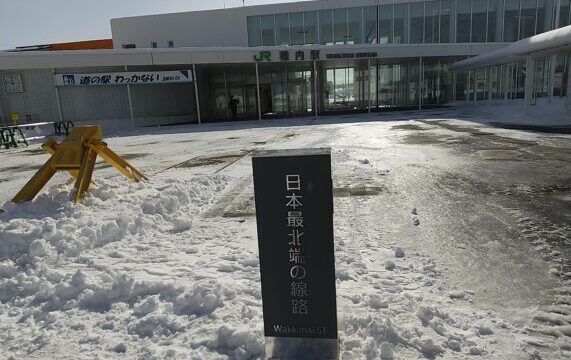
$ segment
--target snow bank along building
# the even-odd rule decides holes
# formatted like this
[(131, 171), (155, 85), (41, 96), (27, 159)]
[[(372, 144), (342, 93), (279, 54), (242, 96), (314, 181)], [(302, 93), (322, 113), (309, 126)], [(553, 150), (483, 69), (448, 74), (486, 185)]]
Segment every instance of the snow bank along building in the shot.
[[(206, 122), (230, 119), (229, 101), (231, 97), (239, 99), (237, 114), (241, 120), (323, 115), (344, 112), (385, 111), (398, 108), (423, 108), (463, 101), (480, 103), (525, 99), (526, 106), (534, 103), (535, 99), (568, 96), (571, 39), (570, 0), (449, 0), (429, 1), (377, 0), (320, 0), (215, 10), (111, 19), (113, 49), (46, 51), (40, 48), (29, 51), (0, 52), (0, 72), (3, 84), (0, 90), (0, 115), (5, 123), (12, 113), (29, 114), (36, 121), (66, 120), (116, 124), (127, 127), (190, 122)], [(558, 28), (554, 41), (550, 31)]]

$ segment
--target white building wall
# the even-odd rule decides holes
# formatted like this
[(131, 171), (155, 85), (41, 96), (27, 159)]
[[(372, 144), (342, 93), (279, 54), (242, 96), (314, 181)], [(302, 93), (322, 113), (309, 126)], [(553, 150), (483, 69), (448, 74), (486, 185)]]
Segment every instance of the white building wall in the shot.
[(22, 75), (24, 93), (5, 93), (3, 83), (0, 88), (1, 115), (4, 121), (11, 121), (10, 113), (15, 112), (19, 113), (22, 121), (25, 121), (25, 115), (32, 115), (32, 122), (49, 121), (57, 121), (59, 117), (55, 92), (53, 84), (53, 77), (50, 70), (45, 69), (43, 70), (0, 71), (0, 81), (2, 81), (2, 74), (17, 73)]
[[(119, 129), (132, 127), (126, 86), (94, 86), (92, 87), (58, 87), (63, 121), (88, 124), (100, 124), (107, 128)], [(179, 84), (151, 85), (132, 86), (132, 100), (135, 126), (157, 125), (196, 121), (196, 107), (193, 83)], [(24, 93), (5, 94), (4, 86), (0, 83), (0, 116), (5, 124), (11, 124), (11, 112), (18, 112), (23, 123), (28, 114), (32, 116), (32, 122), (54, 122), (59, 121), (58, 105), (52, 70), (45, 69), (41, 70), (30, 70), (0, 71), (0, 82), (3, 74), (12, 73), (22, 74), (24, 85)], [(93, 73), (109, 71), (123, 72), (125, 67), (86, 67), (77, 68), (56, 69), (56, 73)]]

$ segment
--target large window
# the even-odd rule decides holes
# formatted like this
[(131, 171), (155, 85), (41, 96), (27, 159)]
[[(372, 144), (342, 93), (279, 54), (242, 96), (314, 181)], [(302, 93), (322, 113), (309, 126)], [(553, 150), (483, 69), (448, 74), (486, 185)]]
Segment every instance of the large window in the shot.
[(248, 39), (248, 43), (250, 47), (254, 47), (261, 46), (262, 42), (261, 43), (260, 20), (260, 16), (254, 16), (252, 17), (248, 17), (247, 19)]
[(378, 99), (380, 107), (385, 107), (390, 106), (395, 104), (394, 93), (393, 76), (394, 74), (392, 65), (378, 65)]
[(368, 7), (364, 7), (363, 11), (364, 25), (364, 42), (369, 43), (377, 43), (377, 6), (370, 6)]
[(502, 37), (503, 19), (503, 0), (488, 0), (488, 15), (487, 38), (487, 42), (501, 42)]
[(276, 22), (276, 39), (277, 45), (290, 45), (289, 18), (289, 14), (276, 14), (275, 18)]
[(320, 43), (324, 45), (328, 45), (333, 43), (333, 31), (332, 14), (332, 10), (321, 10), (319, 13), (320, 40)]
[(504, 25), (504, 34), (503, 38), (504, 42), (512, 42), (518, 40), (519, 30), (519, 0), (505, 0)]
[(536, 17), (536, 0), (522, 0), (521, 3), (520, 28), (520, 39), (526, 38), (535, 35)]
[(424, 32), (424, 43), (439, 43), (439, 25), (440, 3), (437, 1), (431, 1), (425, 3), (425, 9)]
[(346, 43), (353, 44), (358, 44), (363, 43), (362, 26), (362, 21), (363, 15), (361, 6), (356, 8), (352, 8), (348, 9), (348, 30), (347, 39)]
[(393, 38), (392, 34), (393, 26), (393, 5), (383, 5), (379, 7), (379, 43), (382, 44), (389, 43), (393, 43)]
[(451, 0), (444, 0), (440, 2), (440, 43), (447, 43), (455, 41), (454, 19), (455, 13), (455, 1)]
[(347, 40), (347, 9), (334, 9), (333, 12), (334, 44), (345, 44)]
[(537, 5), (537, 13), (536, 32), (537, 34), (551, 30), (552, 22), (553, 6), (554, 0), (538, 0)]
[(471, 42), (476, 43), (482, 43), (486, 42), (487, 28), (487, 0), (472, 0), (472, 21)]
[(457, 33), (457, 43), (466, 43), (470, 42), (471, 34), (471, 0), (457, 0), (457, 17), (456, 21)]
[(304, 37), (303, 16), (303, 12), (298, 12), (289, 14), (290, 26), (290, 35), (291, 45), (303, 45), (305, 42)]
[(304, 12), (304, 24), (305, 40), (305, 44), (318, 44), (317, 21), (317, 11), (310, 11), (308, 12)]
[[(249, 46), (276, 46), (314, 44), (330, 45), (335, 44), (378, 44), (460, 43), (512, 42), (551, 30), (554, 26), (555, 5), (558, 0), (440, 0), (431, 1), (359, 7), (253, 16), (247, 18), (248, 42)], [(568, 26), (570, 19), (569, 11), (571, 0), (561, 0), (559, 27)]]
[(424, 17), (424, 3), (420, 2), (421, 3), (410, 3), (410, 43), (423, 43)]
[(561, 0), (560, 12), (559, 23), (559, 28), (569, 25), (570, 19), (569, 20), (570, 14), (570, 6), (571, 0)]
[(261, 17), (261, 27), (262, 45), (267, 46), (276, 46), (274, 35), (275, 37), (274, 20), (274, 15), (265, 15)]
[(355, 93), (355, 72), (353, 67), (349, 67), (347, 68), (327, 69), (325, 78), (326, 84), (324, 94), (324, 101), (325, 109), (330, 111), (350, 109), (354, 109)]
[(393, 43), (408, 43), (408, 4), (394, 4), (394, 24)]

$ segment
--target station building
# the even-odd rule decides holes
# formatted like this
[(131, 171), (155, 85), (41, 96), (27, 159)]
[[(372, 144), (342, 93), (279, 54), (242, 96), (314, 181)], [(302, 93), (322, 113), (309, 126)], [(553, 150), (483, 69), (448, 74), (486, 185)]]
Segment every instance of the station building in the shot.
[[(284, 117), (315, 116), (339, 113), (388, 111), (394, 109), (422, 109), (460, 102), (505, 101), (533, 97), (568, 97), (570, 50), (570, 0), (448, 0), (426, 1), (376, 0), (319, 0), (214, 10), (111, 19), (113, 49), (42, 51), (33, 48), (28, 51), (0, 52), (0, 73), (3, 83), (0, 92), (0, 116), (6, 121), (12, 113), (25, 114), (38, 121), (64, 121), (106, 123), (128, 127), (183, 123), (233, 120), (231, 99), (237, 100), (236, 119), (268, 119)], [(530, 63), (522, 50), (517, 58), (504, 51), (515, 43), (539, 37), (548, 42), (554, 30), (558, 31), (558, 43), (548, 53), (534, 50), (533, 82), (529, 76)], [(494, 62), (479, 62), (488, 54), (499, 54)]]

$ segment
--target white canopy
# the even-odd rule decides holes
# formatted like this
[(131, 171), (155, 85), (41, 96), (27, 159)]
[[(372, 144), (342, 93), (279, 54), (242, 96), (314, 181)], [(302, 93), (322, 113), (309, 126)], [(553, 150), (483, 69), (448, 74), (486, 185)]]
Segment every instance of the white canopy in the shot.
[(470, 58), (457, 62), (451, 66), (451, 70), (458, 71), (485, 67), (518, 61), (528, 56), (544, 56), (556, 53), (562, 53), (566, 51), (571, 51), (571, 25), (540, 34), (518, 41), (504, 48)]

